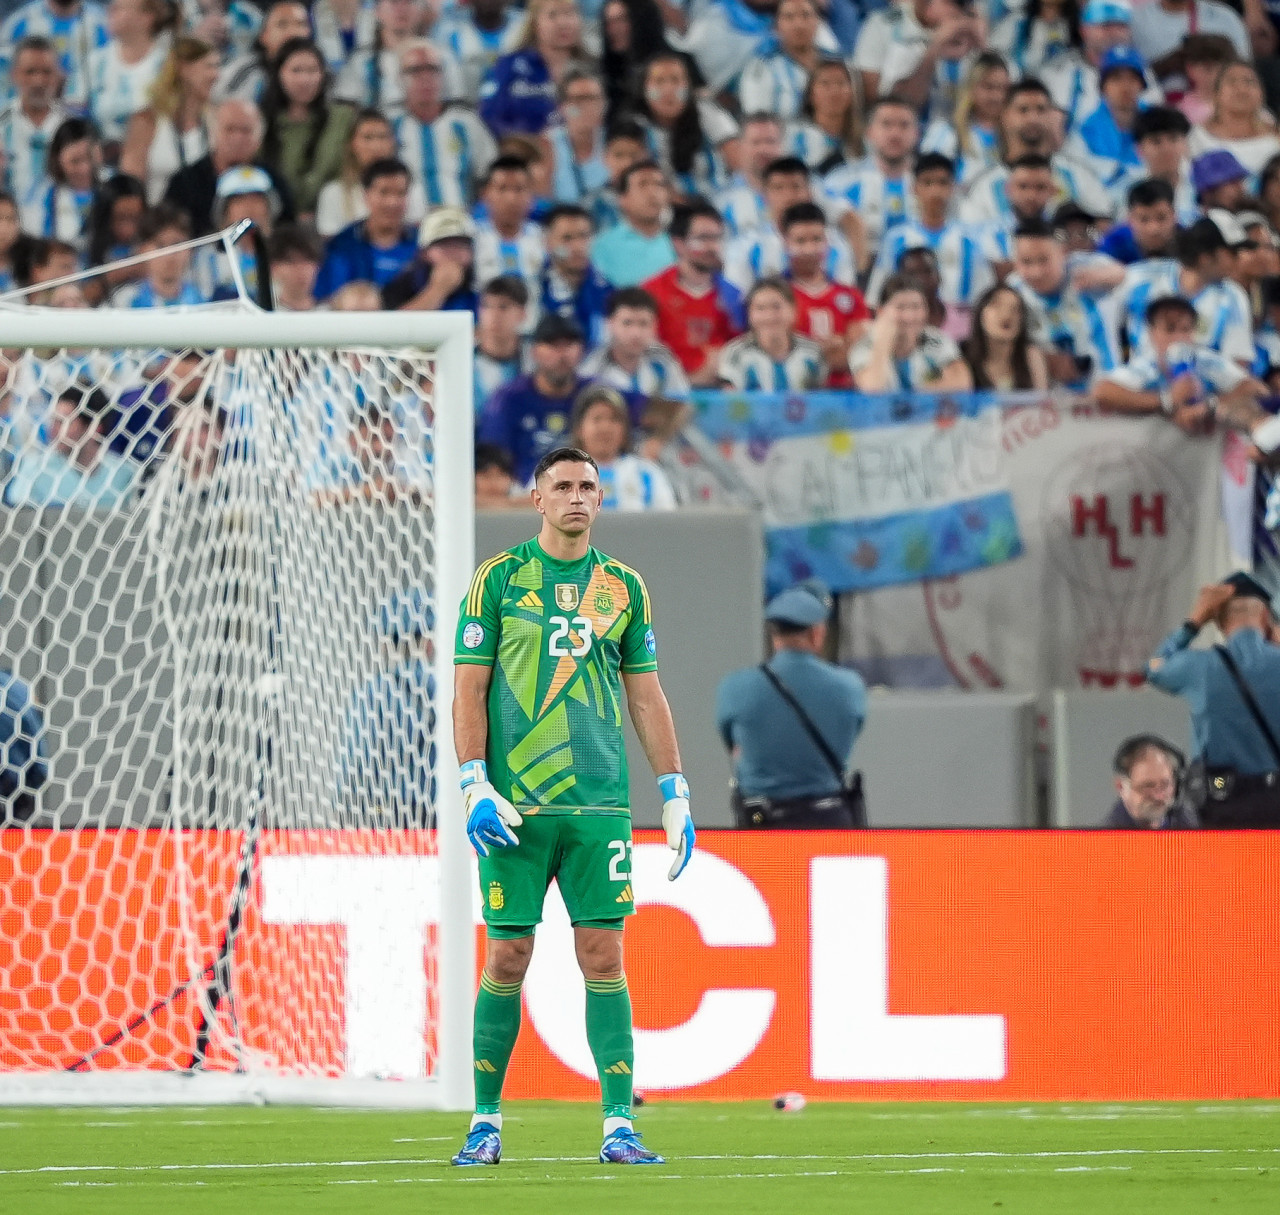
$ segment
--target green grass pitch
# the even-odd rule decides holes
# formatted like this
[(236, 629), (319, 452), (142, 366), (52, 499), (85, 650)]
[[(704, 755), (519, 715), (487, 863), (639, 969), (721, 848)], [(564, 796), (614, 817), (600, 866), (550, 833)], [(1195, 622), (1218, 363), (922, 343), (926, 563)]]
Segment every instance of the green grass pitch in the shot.
[(1280, 1103), (1085, 1105), (811, 1105), (797, 1113), (779, 1113), (766, 1104), (691, 1104), (655, 1102), (644, 1107), (637, 1122), (649, 1145), (669, 1156), (666, 1167), (608, 1167), (596, 1163), (601, 1128), (596, 1108), (555, 1103), (513, 1104), (507, 1112), (501, 1166), (458, 1170), (447, 1164), (467, 1125), (465, 1116), (272, 1107), (0, 1109), (0, 1211), (7, 1215), (44, 1215), (48, 1212), (216, 1215), (350, 1212), (539, 1215), (617, 1210), (641, 1213), (845, 1212), (884, 1215), (1011, 1215), (1280, 1212)]

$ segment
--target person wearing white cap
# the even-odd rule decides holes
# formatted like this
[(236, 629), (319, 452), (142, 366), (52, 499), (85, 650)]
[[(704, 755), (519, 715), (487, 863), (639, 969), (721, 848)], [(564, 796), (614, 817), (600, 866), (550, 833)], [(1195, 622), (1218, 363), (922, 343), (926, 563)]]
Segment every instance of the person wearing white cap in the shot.
[(478, 305), (474, 282), (475, 251), (475, 224), (464, 211), (456, 207), (439, 207), (425, 217), (419, 227), (419, 250), (416, 258), (383, 288), (382, 299), (384, 308), (418, 311), (461, 310), (474, 312)]
[(1132, 33), (1134, 46), (1166, 85), (1185, 85), (1180, 45), (1188, 34), (1221, 34), (1230, 40), (1241, 59), (1251, 62), (1253, 55), (1249, 34), (1240, 16), (1225, 4), (1212, 0), (1153, 0), (1139, 6), (1133, 14)]
[(734, 813), (738, 826), (749, 828), (844, 828), (867, 825), (859, 775), (849, 771), (849, 760), (867, 715), (866, 685), (858, 674), (823, 659), (833, 599), (825, 584), (810, 578), (772, 597), (765, 610), (773, 654), (769, 662), (730, 673), (717, 691), (716, 725), (732, 759)]
[[(272, 179), (265, 169), (252, 165), (242, 165), (225, 171), (219, 178), (213, 204), (214, 228), (229, 228), (245, 220), (250, 220), (264, 239), (269, 238), (281, 210), (281, 201)], [(240, 292), (227, 252), (219, 244), (203, 246), (195, 252), (193, 270), (197, 282), (208, 298), (216, 300), (237, 298)], [(257, 260), (252, 238), (247, 234), (237, 243), (235, 254), (241, 279), (250, 293), (257, 289)]]

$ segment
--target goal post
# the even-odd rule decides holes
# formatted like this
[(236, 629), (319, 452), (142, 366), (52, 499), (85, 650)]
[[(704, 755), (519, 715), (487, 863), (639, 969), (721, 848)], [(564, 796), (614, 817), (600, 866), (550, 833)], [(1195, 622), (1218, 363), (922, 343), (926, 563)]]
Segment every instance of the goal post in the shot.
[[(0, 802), (0, 1049), (0, 1103), (286, 1101), (466, 1109), (472, 1102), (471, 1015), (475, 973), (475, 888), (452, 740), (452, 650), (459, 606), (474, 567), (472, 316), (467, 313), (268, 312), (241, 304), (230, 309), (0, 309), (8, 407), (0, 420), (0, 667), (44, 724), (28, 745), (31, 797)], [(182, 356), (198, 367), (200, 403), (218, 394), (219, 441), (201, 465), (191, 418), (160, 371)], [(120, 494), (99, 465), (86, 473), (67, 437), (89, 433), (133, 479)], [(418, 471), (374, 484), (348, 449), (363, 426), (372, 450)], [(372, 742), (353, 759), (351, 733), (394, 735), (394, 763), (378, 765)], [(68, 393), (86, 401), (106, 402), (88, 423), (60, 418)], [(431, 673), (424, 690), (404, 691), (406, 662)], [(337, 479), (322, 485), (313, 472), (323, 458), (344, 461)], [(430, 737), (407, 737), (405, 722), (430, 718)], [(103, 494), (62, 501), (64, 483)], [(0, 767), (20, 754), (0, 737)], [(144, 800), (136, 819), (116, 806)]]

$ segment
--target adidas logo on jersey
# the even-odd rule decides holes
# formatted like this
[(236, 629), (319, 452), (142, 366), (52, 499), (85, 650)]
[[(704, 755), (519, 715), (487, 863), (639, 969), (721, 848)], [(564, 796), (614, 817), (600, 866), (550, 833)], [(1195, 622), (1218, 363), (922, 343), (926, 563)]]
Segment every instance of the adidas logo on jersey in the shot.
[(629, 882), (614, 902), (619, 903), (628, 903), (633, 901), (633, 891)]

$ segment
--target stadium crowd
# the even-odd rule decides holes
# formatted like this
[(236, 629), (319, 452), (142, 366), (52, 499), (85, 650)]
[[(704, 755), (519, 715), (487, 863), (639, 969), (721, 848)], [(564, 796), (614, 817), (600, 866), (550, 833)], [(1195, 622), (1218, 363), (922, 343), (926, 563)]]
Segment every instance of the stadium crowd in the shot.
[[(494, 0), (273, 0), (260, 8), (248, 0), (28, 0), (0, 26), (0, 287), (39, 304), (149, 308), (217, 301), (257, 289), (253, 246), (206, 244), (45, 290), (42, 285), (252, 219), (265, 236), (277, 308), (469, 309), (478, 317), (475, 386), (481, 500), (501, 504), (550, 445), (571, 433), (606, 466), (610, 506), (671, 508), (678, 496), (651, 456), (691, 389), (918, 391), (1089, 389), (1107, 409), (1162, 414), (1191, 434), (1213, 427), (1215, 408), (1249, 422), (1280, 379), (1280, 56), (1280, 5), (1246, 0), (1240, 12), (1217, 0), (976, 0), (531, 0), (523, 7)], [(92, 464), (96, 502), (126, 489), (139, 444), (121, 443), (120, 386), (98, 377), (99, 396), (38, 393), (36, 410), (10, 384), (0, 411), (7, 502), (64, 500), (59, 481)], [(23, 474), (24, 426), (71, 467)]]

